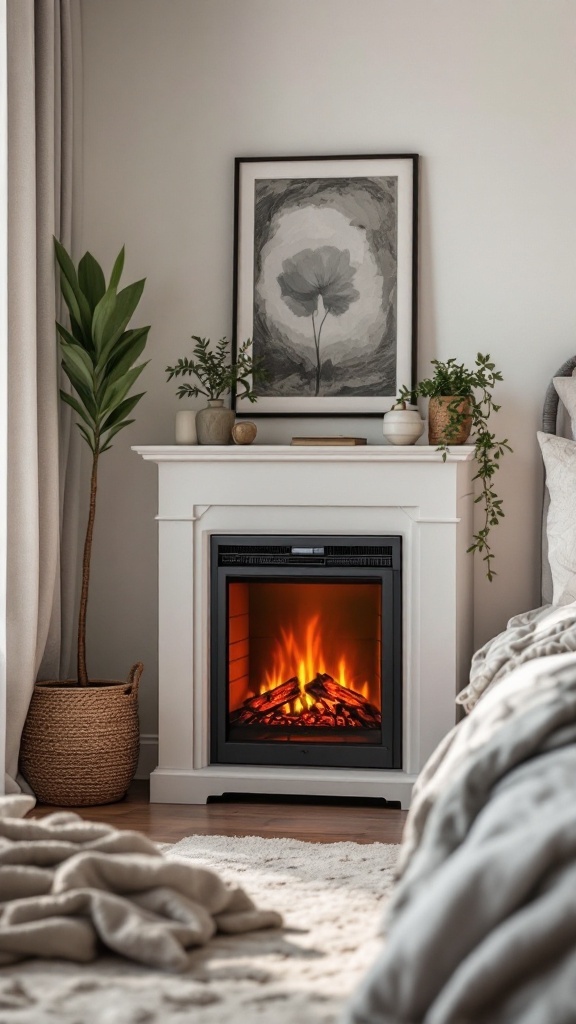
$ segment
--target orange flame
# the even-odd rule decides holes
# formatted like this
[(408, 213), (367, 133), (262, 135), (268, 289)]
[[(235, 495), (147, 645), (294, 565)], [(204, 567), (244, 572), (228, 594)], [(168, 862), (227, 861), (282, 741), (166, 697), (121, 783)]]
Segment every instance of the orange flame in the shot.
[(336, 656), (332, 653), (329, 659), (325, 654), (323, 640), (325, 633), (321, 626), (321, 614), (315, 614), (304, 623), (297, 636), (294, 628), (280, 628), (280, 635), (273, 652), (271, 663), (260, 685), (260, 694), (268, 691), (294, 677), (298, 678), (301, 692), (300, 697), (293, 702), (293, 706), (285, 705), (284, 709), (286, 713), (299, 713), (314, 705), (314, 699), (305, 692), (304, 686), (313, 680), (318, 673), (327, 673), (340, 685), (356, 691), (369, 699), (369, 686), (368, 681), (361, 682), (355, 678), (351, 658), (343, 652)]

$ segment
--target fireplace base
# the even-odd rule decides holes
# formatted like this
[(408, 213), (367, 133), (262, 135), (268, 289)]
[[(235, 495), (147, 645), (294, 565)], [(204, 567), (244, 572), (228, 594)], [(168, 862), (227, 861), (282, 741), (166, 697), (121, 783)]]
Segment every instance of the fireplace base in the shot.
[(301, 795), (321, 797), (370, 798), (399, 802), (402, 808), (408, 808), (416, 775), (410, 775), (401, 770), (300, 768), (216, 765), (192, 771), (157, 768), (152, 774), (150, 782), (150, 798), (152, 802), (165, 802), (199, 804), (204, 803), (212, 796), (220, 796), (227, 792), (263, 795)]

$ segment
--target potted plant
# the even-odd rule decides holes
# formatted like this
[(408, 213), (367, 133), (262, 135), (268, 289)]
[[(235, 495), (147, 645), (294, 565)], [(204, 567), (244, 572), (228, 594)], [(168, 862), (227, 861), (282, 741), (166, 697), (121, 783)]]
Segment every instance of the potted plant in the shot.
[(199, 444), (229, 444), (235, 417), (234, 411), (224, 408), (224, 396), (240, 386), (242, 396), (253, 403), (257, 399), (250, 383), (261, 373), (256, 363), (248, 353), (250, 339), (240, 346), (235, 361), (230, 360), (229, 343), (225, 337), (221, 338), (212, 350), (210, 339), (192, 336), (194, 343), (193, 358), (184, 357), (178, 360), (175, 366), (166, 367), (168, 382), (174, 377), (195, 376), (199, 384), (181, 383), (177, 389), (178, 398), (203, 395), (208, 399), (207, 407), (199, 411), (195, 420)]
[(118, 255), (107, 286), (101, 266), (88, 251), (76, 268), (63, 246), (54, 238), (55, 253), (60, 271), (60, 288), (70, 315), (70, 330), (57, 322), (62, 367), (76, 394), (60, 390), (60, 398), (76, 412), (78, 427), (92, 454), (87, 525), (83, 552), (77, 646), (77, 678), (73, 680), (37, 682), (34, 690), (22, 738), (20, 760), (22, 773), (42, 802), (66, 805), (89, 805), (113, 802), (124, 796), (136, 769), (139, 741), (137, 693), (142, 663), (133, 666), (126, 681), (89, 680), (86, 662), (86, 621), (100, 456), (110, 449), (114, 436), (134, 420), (127, 418), (145, 393), (129, 394), (147, 363), (136, 364), (145, 347), (150, 327), (127, 329), (144, 290), (144, 279), (118, 290), (124, 262), (124, 247)]
[(473, 368), (469, 369), (452, 357), (445, 362), (433, 359), (434, 375), (420, 381), (414, 388), (402, 387), (399, 399), (414, 402), (418, 396), (429, 398), (429, 443), (437, 445), (445, 460), (449, 445), (465, 443), (471, 434), (478, 469), (473, 479), (480, 481), (480, 492), (474, 502), (483, 504), (484, 524), (473, 537), (473, 542), (468, 551), (483, 553), (487, 578), (491, 581), (496, 574), (493, 568), (494, 557), (489, 542), (490, 528), (497, 526), (504, 515), (502, 505), (493, 488), (493, 479), (505, 451), (512, 451), (507, 439), (499, 440), (489, 430), (488, 422), (492, 413), (498, 411), (500, 406), (494, 403), (492, 395), (495, 384), (503, 379), (489, 355), (478, 353)]

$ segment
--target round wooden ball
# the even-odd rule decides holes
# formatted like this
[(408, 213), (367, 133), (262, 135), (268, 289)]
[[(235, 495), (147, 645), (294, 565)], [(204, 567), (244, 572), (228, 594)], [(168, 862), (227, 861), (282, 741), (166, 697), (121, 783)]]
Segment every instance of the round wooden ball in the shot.
[(232, 437), (235, 443), (241, 445), (249, 444), (253, 442), (257, 433), (257, 427), (253, 422), (247, 421), (237, 421), (232, 428)]

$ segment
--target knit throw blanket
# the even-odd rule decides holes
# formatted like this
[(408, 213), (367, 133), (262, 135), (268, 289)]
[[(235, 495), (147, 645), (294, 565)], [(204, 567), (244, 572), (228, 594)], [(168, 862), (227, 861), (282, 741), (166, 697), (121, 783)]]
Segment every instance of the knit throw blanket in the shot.
[(81, 963), (92, 961), (103, 951), (111, 951), (147, 966), (182, 971), (188, 964), (187, 950), (206, 944), (216, 932), (235, 934), (258, 929), (280, 927), (283, 921), (277, 912), (258, 909), (241, 888), (229, 888), (215, 873), (184, 859), (164, 858), (154, 843), (135, 831), (121, 831), (107, 825), (87, 822), (72, 812), (54, 813), (38, 821), (24, 818), (36, 801), (28, 796), (0, 797), (0, 966), (31, 957), (62, 958)]

